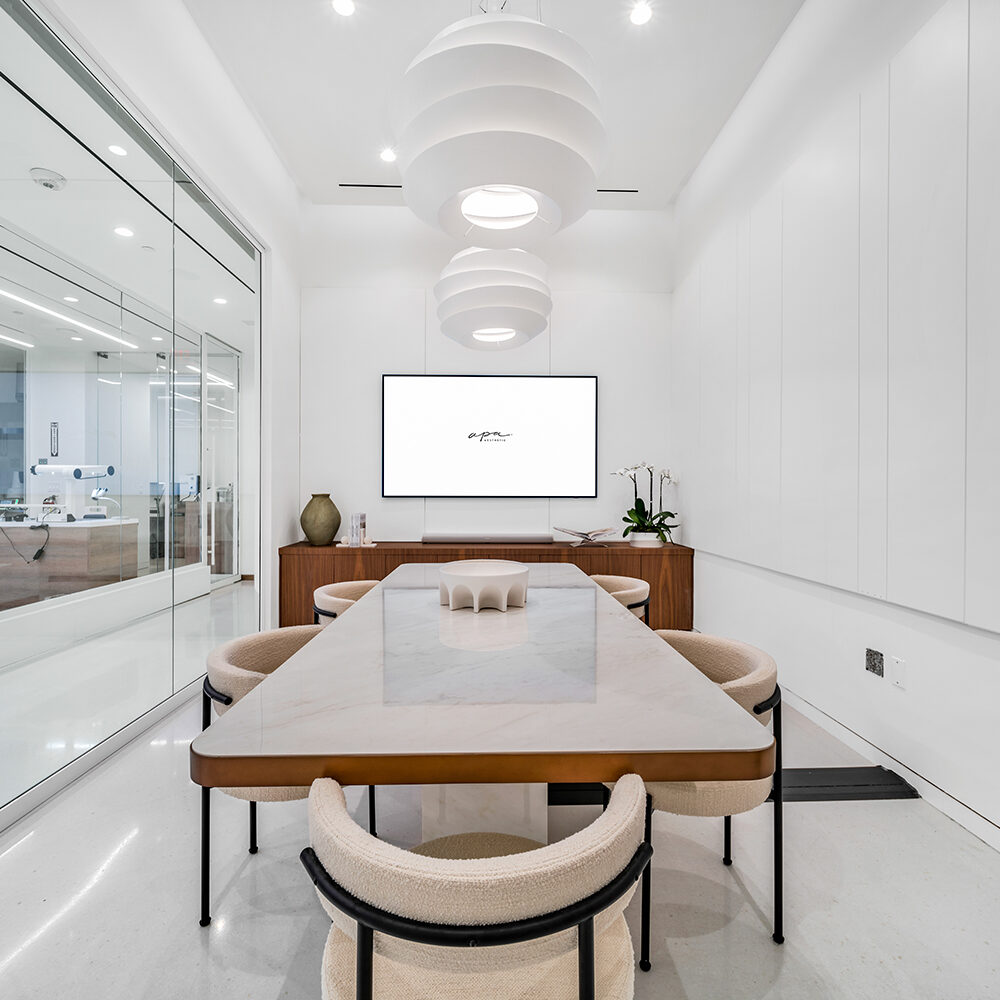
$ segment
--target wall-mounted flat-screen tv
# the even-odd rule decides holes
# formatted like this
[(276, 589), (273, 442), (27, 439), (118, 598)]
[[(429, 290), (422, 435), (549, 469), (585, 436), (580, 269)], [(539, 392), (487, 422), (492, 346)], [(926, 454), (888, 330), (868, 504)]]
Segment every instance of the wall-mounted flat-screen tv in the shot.
[(383, 497), (513, 497), (564, 498), (597, 496), (597, 376), (511, 376), (383, 375)]

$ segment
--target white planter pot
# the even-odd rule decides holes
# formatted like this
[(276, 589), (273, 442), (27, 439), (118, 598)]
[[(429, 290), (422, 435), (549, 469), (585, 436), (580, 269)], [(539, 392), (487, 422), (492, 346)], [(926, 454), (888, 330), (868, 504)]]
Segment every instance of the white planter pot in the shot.
[(651, 532), (647, 533), (641, 532), (630, 532), (628, 538), (631, 545), (637, 547), (662, 547), (664, 544), (656, 533)]

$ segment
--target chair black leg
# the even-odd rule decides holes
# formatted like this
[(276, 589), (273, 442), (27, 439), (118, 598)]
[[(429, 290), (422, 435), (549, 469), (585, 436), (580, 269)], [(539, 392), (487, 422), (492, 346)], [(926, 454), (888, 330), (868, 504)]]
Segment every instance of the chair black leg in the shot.
[(732, 852), (731, 848), (732, 838), (732, 817), (728, 815), (724, 817), (724, 850), (723, 863), (726, 867), (732, 865)]
[(210, 831), (210, 788), (203, 786), (201, 798), (201, 917), (199, 922), (202, 927), (208, 926), (211, 921), (209, 899)]
[(373, 996), (373, 929), (358, 923), (357, 928), (356, 974), (356, 1000), (372, 1000)]
[(254, 800), (249, 803), (249, 840), (250, 838), (249, 853), (252, 855), (258, 853), (257, 830), (257, 804)]
[(313, 624), (319, 624), (319, 613), (316, 611), (314, 611), (314, 620)]
[(368, 785), (368, 805), (369, 833), (374, 837), (378, 836), (377, 832), (375, 800), (375, 785)]
[[(641, 891), (641, 922), (640, 945), (640, 959), (639, 966), (642, 971), (647, 972), (652, 968), (649, 956), (650, 950), (650, 919), (651, 897), (651, 871), (652, 865), (648, 864), (643, 872)], [(652, 801), (651, 796), (647, 794), (646, 799), (645, 828), (645, 842), (651, 844)]]
[(780, 700), (774, 707), (772, 716), (776, 750), (775, 771), (773, 780), (774, 838), (774, 930), (772, 938), (776, 944), (784, 943), (783, 928), (783, 845), (782, 786), (781, 723), (781, 705)]
[(602, 785), (602, 812), (605, 811), (610, 803), (611, 793), (611, 789), (606, 786), (608, 785)]
[(578, 990), (579, 1000), (595, 1000), (596, 986), (595, 961), (594, 921), (592, 916), (578, 925)]

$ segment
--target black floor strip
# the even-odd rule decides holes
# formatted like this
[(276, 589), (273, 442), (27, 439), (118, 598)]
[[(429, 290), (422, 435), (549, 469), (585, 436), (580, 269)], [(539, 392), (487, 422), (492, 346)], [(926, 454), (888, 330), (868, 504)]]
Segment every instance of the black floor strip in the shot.
[(783, 786), (783, 798), (785, 802), (874, 800), (905, 799), (919, 798), (917, 791), (903, 779), (892, 771), (880, 766), (828, 768), (786, 768), (782, 770)]

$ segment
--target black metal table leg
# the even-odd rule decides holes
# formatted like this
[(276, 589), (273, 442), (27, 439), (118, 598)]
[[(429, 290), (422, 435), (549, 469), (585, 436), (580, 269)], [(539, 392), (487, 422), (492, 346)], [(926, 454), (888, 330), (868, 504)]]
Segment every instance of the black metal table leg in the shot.
[[(641, 916), (640, 957), (639, 966), (642, 971), (647, 972), (651, 970), (650, 953), (651, 866), (650, 862), (643, 871), (641, 891)], [(645, 840), (647, 844), (651, 844), (652, 799), (648, 793), (646, 799), (645, 828)]]
[(209, 925), (211, 921), (209, 898), (210, 835), (210, 788), (203, 786), (201, 798), (201, 910), (200, 926), (204, 927)]

